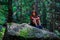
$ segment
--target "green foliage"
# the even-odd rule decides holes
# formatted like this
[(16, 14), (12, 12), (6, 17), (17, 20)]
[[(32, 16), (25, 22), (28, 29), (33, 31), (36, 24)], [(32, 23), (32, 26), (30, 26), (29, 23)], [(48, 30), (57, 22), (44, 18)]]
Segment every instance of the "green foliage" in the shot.
[[(18, 20), (15, 22), (22, 23), (29, 23), (28, 19), (29, 20), (30, 20), (29, 15), (31, 14), (29, 13), (32, 8), (31, 7), (33, 3), (33, 0), (32, 1), (30, 0), (21, 0), (23, 1), (19, 0), (17, 1), (13, 1), (14, 6), (13, 4), (12, 7), (13, 5), (13, 14), (16, 12), (15, 16), (13, 15), (15, 18), (12, 18)], [(30, 1), (31, 1), (31, 2), (30, 3)], [(19, 3), (18, 4), (18, 2), (19, 2)], [(17, 3), (17, 4), (16, 5), (16, 3)], [(14, 21), (15, 21), (15, 20), (14, 19)]]
[(60, 32), (58, 30), (54, 30), (54, 31), (56, 34), (57, 35), (60, 37)]
[(2, 30), (1, 32), (0, 30), (0, 40), (2, 40), (3, 37), (5, 32), (5, 28), (2, 27), (1, 31)]
[(8, 12), (7, 13), (8, 9), (6, 5), (1, 5), (0, 10), (0, 24), (2, 24), (3, 25), (6, 21), (7, 14)]
[(0, 0), (0, 1), (4, 2), (8, 2), (8, 0)]

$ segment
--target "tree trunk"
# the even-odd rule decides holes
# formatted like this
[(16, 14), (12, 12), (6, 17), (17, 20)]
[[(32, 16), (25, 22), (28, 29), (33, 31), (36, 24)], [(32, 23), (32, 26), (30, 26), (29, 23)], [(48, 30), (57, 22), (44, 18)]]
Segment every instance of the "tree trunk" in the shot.
[(12, 13), (13, 15), (12, 10), (12, 0), (8, 0), (8, 13), (7, 20), (8, 24), (10, 22), (12, 22)]

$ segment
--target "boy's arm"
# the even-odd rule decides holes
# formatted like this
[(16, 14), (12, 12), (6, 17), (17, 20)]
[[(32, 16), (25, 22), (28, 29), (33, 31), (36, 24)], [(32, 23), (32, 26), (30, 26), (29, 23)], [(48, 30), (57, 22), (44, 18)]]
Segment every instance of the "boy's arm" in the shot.
[(37, 27), (36, 19), (33, 20), (33, 21)]
[(39, 25), (41, 25), (41, 21), (39, 19)]
[(32, 19), (33, 23), (37, 26), (36, 19), (31, 16), (30, 19)]
[(41, 22), (39, 17), (37, 18), (39, 22), (39, 25), (41, 25)]

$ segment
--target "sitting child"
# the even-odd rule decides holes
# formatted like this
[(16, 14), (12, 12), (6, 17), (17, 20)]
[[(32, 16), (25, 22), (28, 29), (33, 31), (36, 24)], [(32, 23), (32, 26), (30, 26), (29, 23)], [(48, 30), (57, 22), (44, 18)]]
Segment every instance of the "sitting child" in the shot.
[(29, 24), (38, 28), (42, 29), (41, 22), (40, 23), (40, 18), (37, 14), (36, 11), (33, 11), (31, 16), (30, 17), (31, 23)]

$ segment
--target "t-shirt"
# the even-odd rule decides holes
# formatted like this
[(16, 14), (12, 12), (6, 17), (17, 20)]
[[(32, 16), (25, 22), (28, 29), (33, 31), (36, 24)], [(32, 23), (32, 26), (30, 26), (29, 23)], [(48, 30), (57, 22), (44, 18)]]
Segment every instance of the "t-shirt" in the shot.
[(39, 18), (40, 20), (39, 16), (35, 16), (37, 17), (30, 16), (31, 22), (32, 24), (36, 24), (32, 21), (35, 19), (37, 24), (39, 25)]

